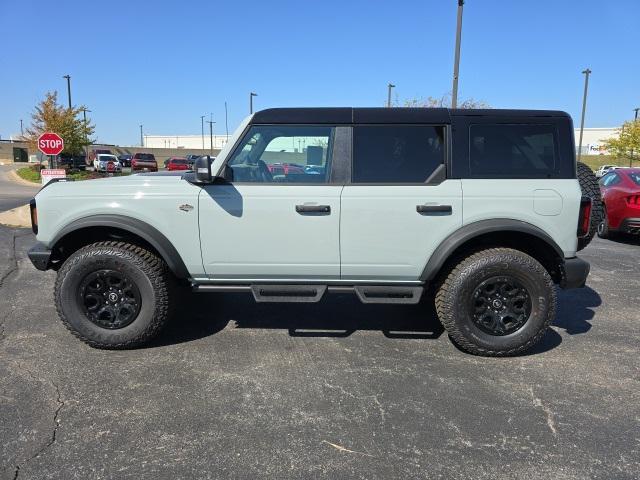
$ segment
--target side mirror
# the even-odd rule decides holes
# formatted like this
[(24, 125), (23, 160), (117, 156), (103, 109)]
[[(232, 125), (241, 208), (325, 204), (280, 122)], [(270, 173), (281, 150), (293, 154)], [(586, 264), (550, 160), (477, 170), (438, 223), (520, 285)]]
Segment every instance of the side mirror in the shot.
[(212, 161), (211, 157), (207, 155), (196, 158), (194, 163), (194, 167), (196, 178), (199, 183), (212, 183), (211, 165)]

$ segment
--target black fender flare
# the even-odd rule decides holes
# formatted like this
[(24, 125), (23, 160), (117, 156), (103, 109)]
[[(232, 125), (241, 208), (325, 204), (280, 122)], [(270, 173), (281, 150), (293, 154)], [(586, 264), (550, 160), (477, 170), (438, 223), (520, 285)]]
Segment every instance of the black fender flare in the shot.
[(180, 255), (174, 246), (167, 237), (154, 227), (143, 221), (133, 218), (121, 215), (109, 214), (98, 214), (78, 219), (70, 223), (64, 227), (58, 232), (50, 243), (52, 249), (55, 247), (59, 241), (69, 234), (82, 229), (93, 227), (111, 227), (126, 231), (135, 235), (143, 239), (154, 248), (167, 264), (170, 270), (180, 279), (185, 279), (190, 277), (189, 273)]
[(562, 260), (565, 254), (551, 236), (538, 227), (529, 223), (523, 221), (511, 219), (489, 219), (475, 222), (465, 225), (451, 234), (444, 240), (439, 245), (429, 259), (421, 275), (420, 280), (426, 282), (434, 279), (446, 261), (454, 251), (466, 242), (474, 238), (488, 233), (501, 232), (514, 232), (525, 233), (536, 237), (548, 244)]

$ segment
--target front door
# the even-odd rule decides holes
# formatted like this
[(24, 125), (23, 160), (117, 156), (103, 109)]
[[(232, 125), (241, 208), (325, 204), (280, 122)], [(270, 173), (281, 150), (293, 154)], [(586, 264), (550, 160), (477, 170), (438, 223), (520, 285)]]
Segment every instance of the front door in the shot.
[(461, 180), (446, 179), (446, 129), (442, 126), (416, 125), (377, 125), (353, 127), (353, 158), (351, 183), (344, 187), (341, 203), (341, 252), (343, 280), (362, 281), (405, 282), (418, 281), (429, 258), (437, 246), (449, 235), (462, 226), (462, 197)]
[(339, 225), (341, 184), (331, 184), (331, 167), (335, 128), (331, 126), (253, 125), (226, 162), (228, 179), (206, 186), (199, 196), (200, 239), (204, 268), (209, 278), (220, 282), (291, 281), (312, 279), (323, 280), (340, 279)]

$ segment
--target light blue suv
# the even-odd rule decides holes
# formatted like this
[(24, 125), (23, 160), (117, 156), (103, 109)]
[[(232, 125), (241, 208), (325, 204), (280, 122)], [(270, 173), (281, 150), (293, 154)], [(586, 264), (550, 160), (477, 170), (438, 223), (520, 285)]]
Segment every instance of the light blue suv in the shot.
[(575, 255), (594, 235), (590, 220), (598, 206), (597, 193), (586, 197), (577, 178), (572, 123), (567, 113), (552, 111), (468, 110), (393, 108), (268, 109), (247, 117), (216, 158), (198, 157), (194, 172), (145, 174), (80, 182), (57, 182), (44, 187), (32, 202), (33, 227), (39, 243), (28, 253), (36, 268), (58, 270), (54, 299), (62, 321), (78, 338), (98, 348), (126, 348), (141, 345), (157, 335), (168, 321), (176, 286), (183, 283), (197, 292), (248, 292), (259, 302), (317, 302), (331, 292), (352, 292), (364, 303), (416, 304), (428, 287), (434, 287), (436, 312), (454, 341), (465, 350), (480, 355), (510, 355), (525, 351), (541, 339), (556, 313), (556, 284), (563, 288), (584, 287), (590, 266)]

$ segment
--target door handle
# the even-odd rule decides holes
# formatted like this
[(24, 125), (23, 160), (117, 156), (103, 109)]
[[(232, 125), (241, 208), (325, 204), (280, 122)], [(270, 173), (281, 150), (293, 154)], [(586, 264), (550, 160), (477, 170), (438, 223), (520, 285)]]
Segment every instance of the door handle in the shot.
[(421, 214), (437, 214), (452, 215), (452, 205), (416, 205), (416, 211)]
[(300, 214), (315, 213), (330, 214), (332, 208), (328, 205), (296, 205), (295, 208), (296, 212)]

